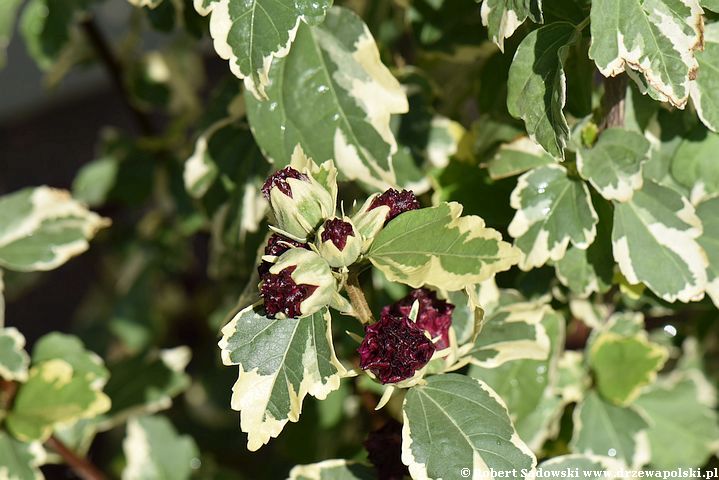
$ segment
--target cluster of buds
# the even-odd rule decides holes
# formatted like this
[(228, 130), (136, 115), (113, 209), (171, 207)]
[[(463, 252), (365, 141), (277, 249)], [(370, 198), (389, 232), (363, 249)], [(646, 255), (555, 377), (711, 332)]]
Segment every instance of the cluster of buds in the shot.
[(337, 188), (337, 171), (330, 160), (318, 166), (297, 147), (294, 151), (290, 165), (272, 174), (266, 181), (261, 189), (270, 206), (270, 219), (275, 233), (269, 238), (258, 271), (260, 278), (260, 291), (267, 316), (281, 318), (297, 318), (313, 314), (325, 306), (342, 304), (342, 300), (338, 300), (338, 280), (348, 267), (357, 262), (370, 246), (373, 239), (386, 223), (405, 211), (419, 208), (419, 203), (412, 191), (388, 189), (385, 193), (372, 195), (354, 217), (336, 216)]
[[(436, 293), (426, 289), (416, 289), (399, 301), (384, 308), (379, 321), (365, 328), (365, 336), (358, 350), (360, 357), (360, 367), (371, 372), (382, 384), (394, 384), (408, 381), (417, 377), (437, 352), (449, 347), (449, 333), (454, 305), (437, 298)], [(416, 304), (416, 319), (411, 317)]]

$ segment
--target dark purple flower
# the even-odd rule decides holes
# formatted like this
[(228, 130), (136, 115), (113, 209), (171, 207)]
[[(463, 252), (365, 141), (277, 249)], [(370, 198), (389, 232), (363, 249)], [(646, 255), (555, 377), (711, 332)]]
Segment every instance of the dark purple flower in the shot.
[[(291, 248), (303, 248), (309, 250), (308, 244), (296, 241), (275, 233), (270, 236), (265, 247), (264, 252), (265, 255), (270, 255), (278, 257)], [(268, 272), (273, 263), (263, 260), (258, 267), (258, 272), (261, 279), (267, 272)]]
[(418, 209), (420, 208), (419, 202), (413, 192), (408, 190), (397, 191), (397, 190), (391, 188), (375, 198), (369, 206), (369, 210), (382, 206), (388, 206), (390, 209), (385, 222), (385, 224), (400, 214), (407, 211)]
[(260, 293), (264, 301), (264, 305), (267, 316), (271, 318), (281, 312), (289, 318), (297, 318), (302, 316), (301, 303), (309, 297), (318, 287), (314, 285), (298, 284), (292, 279), (291, 274), (297, 267), (286, 267), (277, 274), (267, 273), (263, 278), (260, 287)]
[(348, 236), (355, 236), (353, 226), (349, 223), (337, 218), (327, 220), (324, 224), (324, 228), (321, 235), (321, 240), (324, 242), (331, 240), (337, 248), (340, 251), (344, 250)]
[(435, 350), (435, 346), (425, 334), (423, 329), (418, 326), (407, 317), (388, 314), (382, 314), (379, 322), (370, 325), (365, 328), (365, 336), (358, 350), (360, 357), (360, 367), (365, 370), (370, 370), (383, 384), (390, 383), (396, 383), (411, 377), (429, 362)]
[(370, 461), (376, 468), (378, 480), (401, 480), (409, 475), (408, 467), (401, 462), (402, 424), (391, 418), (386, 424), (379, 429), (370, 433), (364, 443)]
[(381, 314), (385, 315), (388, 314), (409, 316), (414, 301), (419, 301), (419, 306), (416, 324), (427, 331), (433, 339), (439, 336), (439, 340), (435, 343), (436, 349), (441, 350), (449, 346), (449, 328), (451, 324), (454, 305), (443, 300), (438, 299), (434, 291), (424, 288), (420, 288), (412, 291), (405, 297), (391, 305), (385, 306)]
[(289, 197), (292, 198), (292, 192), (289, 184), (287, 181), (288, 178), (301, 179), (299, 180), (309, 181), (309, 178), (304, 174), (291, 167), (288, 166), (274, 173), (267, 178), (261, 189), (264, 197), (268, 200), (270, 199), (270, 192), (272, 188), (276, 186), (282, 192)]

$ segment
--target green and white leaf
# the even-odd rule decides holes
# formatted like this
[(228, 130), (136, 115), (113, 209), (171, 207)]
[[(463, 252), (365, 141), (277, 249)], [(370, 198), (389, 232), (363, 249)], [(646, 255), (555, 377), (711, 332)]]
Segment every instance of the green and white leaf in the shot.
[(557, 367), (557, 380), (554, 388), (566, 404), (573, 403), (579, 403), (584, 397), (591, 384), (591, 379), (582, 352), (568, 350), (561, 353)]
[(44, 440), (48, 438), (56, 427), (69, 425), (82, 418), (91, 418), (106, 412), (110, 407), (110, 398), (102, 392), (97, 378), (82, 371), (75, 371), (71, 363), (61, 359), (54, 359), (37, 364), (30, 369), (28, 380), (19, 389), (13, 405), (13, 409), (9, 412), (6, 421), (7, 428), (14, 436), (23, 441)]
[(702, 223), (703, 229), (703, 233), (697, 240), (699, 244), (705, 252), (708, 259), (707, 275), (708, 281), (706, 288), (706, 292), (713, 301), (719, 308), (719, 196), (705, 201), (697, 205), (696, 212)]
[(619, 405), (629, 405), (636, 399), (642, 388), (653, 383), (656, 378), (657, 372), (661, 369), (668, 357), (668, 352), (664, 347), (648, 341), (645, 334), (639, 334), (632, 336), (624, 336), (611, 332), (604, 332), (593, 341), (589, 354), (589, 363), (594, 372), (598, 391), (607, 399)]
[(648, 157), (650, 149), (650, 142), (642, 134), (619, 128), (609, 128), (601, 133), (597, 142), (592, 148), (580, 148), (577, 152), (577, 167), (581, 176), (592, 184), (602, 196), (608, 200), (627, 201), (631, 198), (635, 190), (640, 189), (643, 183), (642, 170), (642, 164)]
[(517, 478), (534, 478), (535, 456), (517, 434), (512, 424), (504, 402), (489, 386), (477, 380), (459, 374), (444, 374), (426, 378), (426, 384), (416, 386), (409, 390), (403, 403), (402, 460), (409, 468), (412, 479), (455, 478), (463, 468), (469, 468), (476, 478), (487, 478), (491, 470), (526, 470), (527, 474)]
[(595, 240), (598, 217), (593, 206), (588, 188), (584, 182), (570, 178), (563, 166), (554, 164), (536, 168), (519, 177), (517, 185), (510, 196), (510, 205), (517, 211), (508, 228), (509, 234), (515, 238), (515, 246), (521, 250), (523, 255), (519, 263), (520, 269), (527, 270), (544, 265), (549, 260), (559, 260), (564, 256), (570, 243), (580, 249), (586, 249)]
[(719, 151), (719, 134), (710, 132), (700, 127), (685, 138), (683, 138), (675, 150), (671, 162), (671, 174), (674, 179), (690, 191), (690, 200), (694, 204), (706, 198), (719, 194), (719, 162), (717, 162), (717, 151)]
[(584, 250), (574, 247), (569, 247), (563, 257), (555, 263), (555, 270), (558, 280), (580, 298), (586, 298), (594, 292), (602, 292), (608, 290), (611, 285), (613, 264), (606, 262), (606, 256), (595, 256), (591, 255), (597, 243), (595, 241), (588, 249)]
[(397, 183), (391, 159), (398, 149), (396, 140), (390, 128), (390, 115), (408, 112), (407, 97), (400, 84), (382, 63), (374, 40), (368, 28), (358, 16), (345, 8), (336, 7), (329, 10), (325, 22), (317, 27), (300, 26), (291, 54), (284, 58), (275, 60), (269, 73), (269, 84), (266, 90), (268, 101), (261, 102), (249, 95), (245, 95), (250, 126), (259, 146), (279, 169), (288, 164), (296, 145), (300, 144), (305, 153), (319, 164), (331, 158), (345, 179), (359, 181), (373, 189), (382, 190)]
[(98, 429), (107, 430), (124, 422), (129, 418), (154, 413), (171, 407), (173, 398), (187, 389), (190, 385), (190, 376), (184, 371), (191, 358), (191, 350), (186, 345), (174, 348), (151, 352), (146, 355), (125, 359), (108, 366), (111, 375), (104, 392), (112, 399), (112, 408), (99, 419)]
[(689, 95), (690, 83), (697, 75), (698, 64), (694, 51), (701, 49), (703, 29), (702, 9), (697, 0), (593, 0), (591, 6), (591, 33), (592, 41), (588, 55), (593, 59), (604, 76), (615, 76), (624, 71), (641, 74), (644, 80), (659, 99), (681, 108), (686, 104)]
[(651, 450), (651, 465), (658, 469), (674, 469), (682, 467), (700, 467), (706, 464), (711, 456), (719, 451), (719, 419), (716, 412), (716, 402), (703, 402), (702, 387), (690, 376), (681, 374), (663, 379), (645, 390), (635, 403), (636, 408), (642, 412), (649, 422), (648, 437)]
[[(719, 23), (713, 23), (706, 26), (704, 33), (704, 49), (695, 53), (699, 68), (696, 79), (691, 82), (689, 88), (692, 101), (702, 122), (710, 129), (715, 132), (719, 132), (719, 84), (717, 78), (717, 72), (719, 72)], [(719, 8), (719, 2), (716, 2), (715, 9)]]
[(491, 178), (496, 180), (506, 178), (523, 173), (528, 170), (545, 165), (555, 163), (556, 159), (549, 155), (536, 143), (527, 137), (521, 137), (509, 143), (502, 144), (495, 155), (488, 163), (488, 170)]
[(15, 327), (0, 328), (0, 378), (9, 381), (25, 382), (28, 377), (28, 369), (30, 362), (30, 358), (24, 348), (26, 342), (24, 337)]
[(217, 54), (222, 58), (229, 61), (230, 71), (239, 78), (244, 79), (245, 87), (259, 99), (266, 98), (265, 90), (270, 81), (268, 76), (273, 59), (284, 57), (289, 53), (301, 22), (316, 23), (321, 22), (326, 10), (331, 6), (333, 0), (319, 0), (311, 2), (307, 0), (258, 0), (242, 1), (220, 0), (194, 0), (195, 9), (203, 16), (210, 14), (210, 32)]
[(466, 353), (469, 357), (468, 361), (476, 366), (489, 369), (498, 367), (513, 360), (535, 360), (544, 361), (548, 359), (551, 348), (550, 338), (543, 323), (547, 317), (552, 317), (557, 314), (547, 305), (542, 305), (532, 302), (520, 302), (501, 307), (488, 316), (484, 322), (481, 332), (474, 343)]
[(483, 0), (481, 10), (482, 24), (487, 27), (490, 39), (499, 46), (500, 50), (504, 51), (504, 40), (512, 36), (516, 29), (528, 18), (537, 23), (543, 23), (541, 0)]
[(658, 296), (669, 302), (679, 301), (686, 302), (702, 299), (707, 283), (707, 258), (697, 241), (702, 231), (701, 222), (690, 203), (676, 191), (646, 180), (643, 188), (635, 193), (629, 202), (615, 204), (612, 240), (614, 257), (622, 273), (630, 284), (643, 283)]
[(538, 468), (545, 472), (546, 478), (567, 478), (567, 474), (574, 475), (574, 472), (581, 472), (577, 478), (596, 480), (623, 478), (616, 475), (627, 468), (622, 462), (612, 458), (604, 456), (575, 454), (565, 455), (552, 458), (541, 463)]
[(25, 443), (17, 440), (4, 431), (0, 430), (0, 479), (7, 480), (42, 480), (44, 477), (38, 467), (45, 463), (46, 453), (40, 442)]
[(554, 157), (563, 159), (570, 132), (568, 124), (563, 112), (566, 101), (566, 81), (563, 64), (568, 54), (568, 46), (575, 42), (579, 34), (574, 26), (567, 22), (555, 22), (533, 31), (524, 38), (516, 53), (509, 70), (507, 106), (510, 114), (515, 117), (524, 120), (526, 129), (531, 139), (538, 143), (548, 153)]
[(506, 242), (502, 241), (500, 232), (485, 226), (484, 222), (479, 216), (461, 216), (462, 206), (454, 202), (444, 202), (434, 207), (424, 208), (403, 213), (386, 225), (376, 237), (367, 254), (368, 259), (392, 281), (404, 283), (416, 288), (426, 285), (431, 285), (444, 290), (455, 291), (491, 278), (498, 272), (507, 270), (518, 261), (519, 252)]
[(649, 445), (647, 437), (647, 423), (637, 411), (631, 407), (620, 407), (603, 400), (596, 391), (591, 391), (575, 410), (573, 416), (574, 430), (570, 445), (573, 452), (582, 454), (606, 456), (623, 461), (630, 468), (637, 468), (648, 463), (650, 456)]
[(330, 312), (325, 308), (313, 315), (298, 319), (269, 319), (251, 306), (238, 313), (222, 330), (223, 336), (219, 344), (224, 365), (239, 365), (239, 377), (233, 388), (231, 407), (241, 412), (241, 429), (248, 434), (248, 450), (255, 451), (271, 439), (277, 437), (288, 421), (298, 421), (306, 394), (322, 399), (339, 387), (340, 378), (349, 374), (336, 357), (332, 341)]
[(178, 434), (171, 422), (167, 418), (160, 416), (147, 416), (130, 420), (127, 426), (127, 434), (123, 442), (123, 450), (128, 463), (122, 473), (122, 480), (163, 480), (170, 479), (185, 480), (191, 477), (194, 462), (198, 462), (199, 450), (191, 436)]
[(44, 187), (28, 188), (0, 197), (0, 266), (19, 271), (51, 270), (61, 265), (74, 256), (84, 252), (90, 247), (88, 241), (94, 237), (97, 231), (109, 225), (110, 221), (88, 210), (82, 205), (71, 198), (69, 192)]
[(129, 0), (129, 2), (133, 5), (137, 7), (147, 7), (151, 9), (155, 8), (163, 2), (163, 0)]
[(376, 473), (374, 468), (358, 462), (341, 459), (332, 459), (312, 464), (295, 466), (290, 472), (288, 480), (372, 480), (376, 478)]
[(86, 349), (81, 340), (75, 336), (53, 331), (39, 339), (33, 349), (32, 361), (34, 365), (53, 360), (60, 359), (71, 365), (74, 375), (81, 376), (88, 380), (92, 381), (94, 386), (101, 388), (106, 384), (109, 377), (109, 372), (105, 366), (102, 359), (95, 353)]

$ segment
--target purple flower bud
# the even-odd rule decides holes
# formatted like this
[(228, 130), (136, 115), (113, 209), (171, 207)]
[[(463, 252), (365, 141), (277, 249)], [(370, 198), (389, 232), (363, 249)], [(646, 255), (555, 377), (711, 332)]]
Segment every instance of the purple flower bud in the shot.
[[(308, 244), (296, 241), (275, 233), (270, 236), (263, 253), (266, 255), (278, 257), (291, 248), (301, 248), (309, 250)], [(272, 265), (272, 263), (263, 259), (261, 263), (258, 267), (259, 276), (262, 277), (268, 272)]]
[(270, 200), (270, 192), (274, 186), (286, 195), (291, 198), (293, 197), (290, 185), (287, 181), (288, 178), (300, 179), (309, 182), (309, 178), (304, 174), (291, 167), (288, 166), (274, 173), (268, 177), (261, 190), (265, 199)]
[(321, 235), (321, 240), (324, 242), (331, 240), (340, 252), (344, 249), (347, 243), (347, 236), (355, 236), (354, 229), (350, 223), (337, 218), (327, 220), (324, 224), (324, 228)]
[(364, 443), (370, 461), (376, 468), (378, 480), (401, 480), (410, 475), (407, 466), (402, 463), (401, 458), (402, 430), (402, 424), (391, 418), (387, 423), (379, 429), (370, 433)]
[(443, 300), (438, 299), (434, 291), (424, 288), (412, 290), (405, 298), (383, 308), (382, 315), (388, 314), (409, 316), (412, 306), (415, 301), (419, 301), (419, 306), (416, 324), (428, 332), (433, 339), (439, 336), (439, 340), (435, 344), (436, 348), (439, 350), (449, 347), (449, 328), (451, 324), (454, 305)]
[(385, 223), (390, 221), (400, 214), (407, 211), (418, 209), (420, 208), (419, 202), (413, 192), (408, 190), (397, 191), (397, 190), (391, 188), (386, 191), (374, 199), (370, 205), (369, 210), (382, 206), (389, 206), (389, 211)]
[(264, 301), (265, 310), (268, 317), (273, 317), (279, 313), (283, 314), (289, 318), (297, 318), (302, 316), (301, 303), (309, 297), (319, 287), (312, 285), (298, 284), (292, 279), (291, 274), (297, 267), (291, 266), (284, 269), (277, 274), (268, 273), (263, 277), (260, 289), (260, 293)]
[(360, 367), (365, 370), (370, 370), (383, 384), (400, 382), (411, 377), (428, 363), (435, 351), (435, 347), (431, 340), (426, 336), (423, 329), (418, 326), (406, 316), (396, 316), (389, 314), (383, 314), (379, 322), (370, 325), (365, 328), (365, 336), (358, 350), (360, 357)]

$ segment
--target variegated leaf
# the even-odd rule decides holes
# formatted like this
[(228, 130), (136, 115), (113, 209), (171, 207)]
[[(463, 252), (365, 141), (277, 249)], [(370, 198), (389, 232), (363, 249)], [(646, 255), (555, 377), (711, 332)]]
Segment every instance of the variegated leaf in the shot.
[(602, 196), (608, 200), (627, 201), (631, 198), (635, 190), (640, 189), (643, 183), (642, 172), (642, 165), (648, 156), (651, 144), (641, 134), (619, 128), (609, 128), (601, 133), (597, 142), (592, 148), (580, 148), (577, 152), (577, 167), (581, 176), (592, 184)]
[(269, 81), (268, 77), (273, 59), (287, 56), (301, 22), (313, 24), (321, 22), (327, 9), (331, 6), (333, 0), (252, 0), (246, 1), (224, 0), (194, 0), (195, 9), (203, 16), (210, 14), (210, 34), (214, 41), (215, 50), (220, 57), (229, 61), (230, 71), (244, 81), (246, 88), (260, 100), (266, 97), (265, 91)]
[(575, 410), (573, 417), (574, 430), (570, 445), (571, 451), (582, 454), (606, 456), (620, 460), (631, 468), (638, 468), (649, 461), (650, 455), (647, 434), (648, 424), (634, 408), (615, 406), (602, 399), (596, 392), (591, 391)]
[(599, 480), (625, 478), (620, 473), (626, 469), (623, 462), (617, 460), (606, 456), (575, 454), (554, 457), (544, 461), (538, 467), (545, 474), (547, 478), (566, 478), (570, 475), (589, 480)]
[(619, 405), (628, 405), (636, 399), (643, 387), (652, 383), (668, 357), (668, 353), (665, 348), (648, 340), (643, 330), (641, 333), (631, 336), (625, 336), (612, 332), (603, 332), (592, 343), (588, 358), (591, 367), (595, 374), (597, 390), (607, 399)]
[(703, 229), (703, 233), (697, 240), (699, 244), (704, 250), (708, 258), (707, 277), (708, 282), (706, 288), (707, 293), (713, 301), (715, 305), (719, 308), (719, 197), (715, 197), (699, 204), (696, 209), (696, 213), (702, 223)]
[(105, 367), (102, 359), (95, 353), (86, 349), (79, 337), (58, 332), (52, 332), (39, 339), (33, 349), (32, 361), (34, 365), (55, 359), (61, 359), (70, 364), (73, 369), (73, 374), (93, 380), (95, 386), (103, 387), (109, 378), (109, 372)]
[(701, 233), (701, 223), (690, 203), (674, 190), (645, 179), (644, 187), (635, 193), (629, 202), (615, 204), (612, 238), (614, 256), (622, 273), (630, 284), (643, 283), (657, 295), (668, 302), (678, 300), (684, 302), (694, 301), (702, 298), (707, 284), (707, 257), (696, 240)]
[(298, 319), (270, 319), (263, 315), (256, 307), (250, 306), (237, 314), (222, 330), (223, 336), (219, 344), (224, 365), (239, 365), (239, 377), (234, 386), (231, 404), (232, 408), (241, 412), (241, 429), (248, 434), (248, 450), (255, 451), (271, 439), (277, 437), (288, 421), (298, 421), (306, 394), (322, 399), (339, 387), (340, 379), (348, 373), (335, 355), (332, 339), (330, 312), (325, 308), (310, 316)]
[(501, 233), (485, 226), (483, 219), (476, 216), (461, 216), (462, 206), (456, 202), (443, 203), (436, 206), (405, 212), (394, 219), (383, 228), (375, 239), (367, 255), (372, 264), (383, 272), (389, 280), (404, 283), (416, 288), (427, 285), (450, 291), (455, 291), (491, 278), (498, 272), (506, 270), (517, 262), (518, 252), (509, 244), (501, 240)]
[(93, 238), (98, 230), (109, 225), (110, 221), (88, 210), (84, 206), (72, 199), (68, 192), (44, 187), (27, 188), (0, 198), (0, 265), (14, 270), (23, 271), (50, 270), (61, 265), (71, 258), (89, 249), (88, 241)]
[(512, 62), (509, 72), (507, 106), (511, 115), (524, 120), (526, 129), (530, 137), (552, 156), (563, 159), (570, 132), (568, 124), (563, 112), (566, 100), (566, 81), (563, 64), (568, 52), (568, 47), (575, 41), (579, 34), (573, 24), (566, 22), (556, 22), (531, 32), (521, 43)]
[(291, 54), (284, 58), (275, 60), (269, 72), (269, 84), (266, 90), (268, 101), (261, 102), (249, 95), (245, 95), (251, 128), (260, 147), (278, 168), (287, 165), (297, 144), (301, 145), (305, 153), (319, 163), (332, 158), (345, 179), (359, 181), (379, 191), (396, 184), (396, 180), (391, 158), (397, 151), (397, 142), (390, 128), (390, 115), (407, 112), (408, 108), (407, 98), (399, 83), (382, 63), (374, 40), (368, 28), (359, 17), (347, 9), (336, 7), (328, 11), (326, 21), (317, 27), (300, 26)]
[(591, 31), (592, 41), (589, 54), (595, 61), (601, 73), (606, 76), (615, 76), (624, 71), (640, 73), (648, 86), (660, 100), (667, 101), (681, 108), (687, 103), (690, 81), (696, 77), (698, 65), (694, 51), (701, 48), (703, 28), (702, 9), (697, 0), (593, 0), (591, 7)]
[(30, 363), (30, 358), (25, 349), (25, 338), (15, 327), (0, 328), (0, 378), (10, 381), (16, 381), (23, 382), (27, 380), (28, 374), (28, 367)]
[(500, 50), (504, 51), (504, 40), (512, 36), (515, 30), (528, 18), (537, 23), (543, 23), (541, 0), (483, 0), (481, 10), (481, 16), (483, 25), (487, 27), (490, 39), (499, 46)]
[(488, 170), (492, 179), (500, 179), (518, 175), (533, 168), (557, 162), (554, 158), (546, 153), (539, 145), (527, 137), (521, 137), (511, 142), (501, 145), (494, 157), (488, 163)]
[(690, 191), (690, 199), (694, 204), (706, 198), (719, 194), (719, 163), (717, 159), (717, 151), (719, 151), (719, 134), (708, 131), (702, 127), (698, 127), (685, 138), (681, 139), (671, 159), (671, 177)]
[(477, 380), (459, 374), (444, 374), (427, 378), (426, 384), (416, 386), (409, 390), (403, 403), (402, 460), (409, 468), (412, 478), (418, 479), (441, 478), (459, 478), (461, 470), (468, 469), (477, 478), (490, 478), (491, 471), (516, 469), (517, 478), (534, 479), (536, 458), (515, 431), (503, 401), (489, 386)]
[(194, 440), (189, 435), (179, 435), (173, 425), (167, 418), (160, 416), (148, 416), (129, 420), (127, 427), (127, 434), (123, 442), (123, 450), (128, 463), (122, 473), (122, 480), (185, 480), (191, 477), (194, 462), (199, 463), (199, 452)]
[[(637, 409), (642, 412), (649, 422), (648, 436), (652, 454), (651, 463), (654, 468), (667, 470), (683, 467), (699, 467), (705, 465), (711, 455), (719, 452), (719, 419), (716, 412), (715, 391), (709, 382), (702, 375), (702, 384), (698, 383), (693, 376), (682, 373), (664, 378), (644, 391), (635, 403)], [(712, 394), (708, 395), (709, 399), (701, 391), (708, 387)]]
[(591, 379), (583, 354), (580, 352), (568, 350), (563, 352), (558, 362), (557, 372), (558, 371), (555, 389), (565, 403), (579, 403), (584, 397), (591, 384)]
[(163, 2), (163, 0), (128, 0), (131, 4), (137, 7), (146, 7), (150, 9), (154, 9), (155, 8)]
[(376, 478), (375, 469), (362, 463), (341, 459), (332, 459), (312, 464), (295, 466), (290, 472), (288, 480), (371, 480)]
[[(706, 26), (704, 33), (704, 49), (695, 53), (699, 67), (696, 79), (690, 83), (690, 92), (692, 101), (702, 122), (711, 130), (719, 133), (719, 81), (716, 73), (719, 69), (719, 23), (713, 23)], [(718, 1), (715, 8), (719, 8)]]
[(547, 305), (542, 306), (532, 302), (518, 302), (497, 309), (486, 319), (480, 333), (471, 349), (467, 352), (470, 357), (469, 361), (473, 364), (485, 368), (496, 368), (509, 361), (527, 359), (546, 361), (549, 355), (551, 345), (543, 321), (546, 317), (555, 315), (554, 311)]
[(38, 467), (45, 463), (46, 457), (46, 453), (40, 442), (35, 442), (27, 443), (18, 441), (5, 431), (0, 430), (0, 479), (7, 480), (41, 480), (45, 478)]
[(518, 265), (525, 271), (543, 265), (549, 260), (559, 260), (564, 256), (570, 242), (578, 248), (585, 249), (595, 240), (598, 217), (592, 204), (588, 188), (582, 181), (570, 178), (563, 166), (553, 164), (536, 168), (520, 176), (510, 199), (510, 205), (517, 211), (508, 229), (510, 235), (515, 238), (515, 244), (524, 254)]

